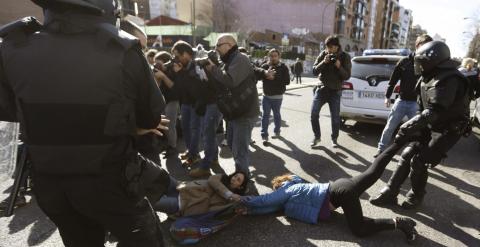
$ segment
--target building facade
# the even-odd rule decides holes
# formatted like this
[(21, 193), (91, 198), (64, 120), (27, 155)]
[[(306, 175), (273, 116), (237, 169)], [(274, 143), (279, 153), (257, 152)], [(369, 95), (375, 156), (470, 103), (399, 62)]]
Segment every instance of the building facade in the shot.
[(341, 39), (341, 43), (345, 51), (349, 52), (360, 53), (368, 47), (369, 31), (369, 27), (371, 23), (370, 13), (371, 15), (371, 9), (376, 7), (376, 1), (368, 0), (340, 0), (337, 4), (335, 22), (335, 33), (339, 35)]
[(409, 31), (411, 25), (412, 15), (412, 11), (403, 7), (400, 6), (400, 25), (399, 44), (399, 48), (407, 48), (408, 39)]

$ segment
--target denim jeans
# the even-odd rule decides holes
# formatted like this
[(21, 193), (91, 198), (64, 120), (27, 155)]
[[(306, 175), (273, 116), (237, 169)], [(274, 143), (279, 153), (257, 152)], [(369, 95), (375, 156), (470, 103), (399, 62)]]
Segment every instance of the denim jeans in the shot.
[(177, 118), (178, 111), (179, 105), (179, 101), (172, 101), (168, 103), (167, 102), (165, 109), (165, 114), (166, 116), (170, 121), (168, 125), (169, 130), (167, 131), (168, 145), (171, 147), (176, 148), (177, 140), (176, 122)]
[(255, 117), (253, 118), (243, 118), (232, 120), (228, 122), (227, 139), (228, 144), (232, 151), (236, 169), (236, 171), (242, 171), (250, 177), (249, 169), (250, 161), (250, 154), (249, 145), (250, 143), (252, 130), (256, 122), (257, 118)]
[(219, 110), (216, 104), (210, 104), (206, 106), (206, 110), (205, 114), (202, 118), (202, 129), (204, 145), (204, 157), (200, 165), (201, 168), (208, 169), (213, 161), (218, 159), (218, 145), (216, 135), (216, 131), (222, 118), (222, 115)]
[(280, 110), (283, 99), (273, 99), (269, 98), (265, 95), (262, 100), (262, 107), (263, 111), (261, 125), (261, 136), (264, 137), (268, 137), (268, 128), (269, 124), (270, 112), (273, 111), (274, 121), (274, 133), (280, 133), (281, 121), (281, 117)]
[(314, 93), (314, 97), (311, 110), (311, 121), (312, 129), (316, 138), (320, 138), (321, 136), (320, 124), (319, 119), (322, 106), (326, 103), (328, 103), (330, 111), (332, 131), (332, 135), (331, 136), (332, 140), (336, 140), (338, 138), (340, 126), (340, 102), (342, 91), (340, 90), (333, 90), (326, 87), (316, 88)]
[(182, 131), (185, 143), (185, 145), (190, 156), (191, 157), (198, 155), (199, 151), (200, 131), (201, 117), (196, 114), (193, 106), (186, 104), (182, 104), (181, 109), (181, 119)]
[(396, 129), (402, 121), (405, 116), (409, 119), (416, 115), (418, 109), (418, 105), (416, 101), (409, 101), (405, 100), (397, 99), (393, 105), (389, 114), (387, 122), (385, 127), (382, 133), (380, 140), (378, 144), (378, 149), (383, 150), (389, 145), (393, 134)]
[(154, 209), (157, 211), (163, 212), (169, 214), (173, 214), (179, 211), (179, 193), (177, 189), (178, 181), (170, 175), (170, 182), (166, 193), (156, 202), (151, 202)]

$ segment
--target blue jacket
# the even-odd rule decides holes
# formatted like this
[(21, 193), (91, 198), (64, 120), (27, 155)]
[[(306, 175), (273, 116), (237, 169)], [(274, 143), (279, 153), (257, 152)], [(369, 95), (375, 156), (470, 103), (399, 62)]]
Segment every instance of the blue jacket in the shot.
[(317, 224), (319, 212), (327, 195), (329, 188), (329, 183), (307, 183), (299, 177), (294, 175), (294, 177), (292, 181), (285, 182), (282, 186), (275, 191), (264, 195), (252, 197), (248, 197), (244, 200), (244, 204), (248, 207), (248, 214), (265, 214), (270, 213), (284, 209), (285, 215), (292, 218), (308, 223)]

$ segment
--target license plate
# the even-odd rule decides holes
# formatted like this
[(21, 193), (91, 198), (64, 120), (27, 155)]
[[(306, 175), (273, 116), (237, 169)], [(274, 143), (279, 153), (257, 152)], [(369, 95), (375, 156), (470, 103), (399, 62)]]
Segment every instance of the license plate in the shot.
[(377, 99), (381, 99), (385, 98), (385, 93), (381, 92), (362, 91), (361, 91), (359, 93), (359, 98), (364, 98)]

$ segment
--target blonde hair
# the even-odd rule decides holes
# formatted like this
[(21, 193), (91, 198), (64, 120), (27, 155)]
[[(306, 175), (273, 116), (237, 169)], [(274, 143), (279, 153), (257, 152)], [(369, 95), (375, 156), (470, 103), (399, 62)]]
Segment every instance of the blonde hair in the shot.
[(271, 182), (272, 186), (273, 189), (276, 190), (280, 187), (281, 187), (283, 183), (287, 181), (291, 181), (292, 179), (293, 174), (289, 173), (286, 173), (286, 174), (279, 176), (273, 178)]
[(461, 67), (466, 68), (467, 68), (468, 65), (471, 65), (473, 67), (476, 62), (475, 59), (467, 57), (468, 58), (464, 58), (462, 61)]

